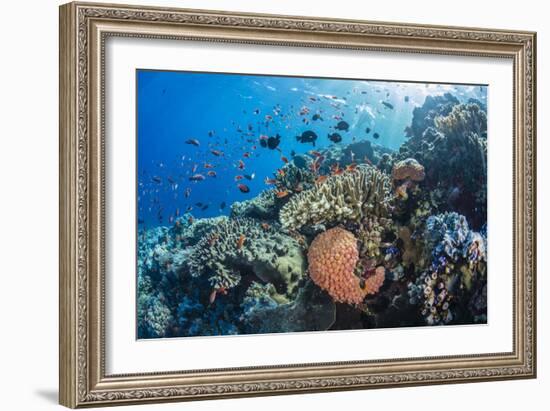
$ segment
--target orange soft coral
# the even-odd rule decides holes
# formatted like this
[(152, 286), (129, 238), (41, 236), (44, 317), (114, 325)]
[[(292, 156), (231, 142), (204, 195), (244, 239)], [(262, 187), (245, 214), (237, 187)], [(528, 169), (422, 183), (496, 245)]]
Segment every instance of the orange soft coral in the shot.
[(425, 177), (425, 173), (424, 168), (418, 161), (412, 158), (409, 158), (398, 162), (393, 166), (392, 175), (393, 180), (410, 180), (416, 182), (422, 181)]
[(330, 296), (337, 302), (352, 304), (360, 304), (367, 293), (360, 287), (360, 279), (353, 273), (358, 259), (358, 254), (357, 241), (352, 233), (344, 229), (336, 227), (328, 230), (315, 238), (309, 248), (308, 254), (309, 272), (312, 279), (319, 287), (327, 291)]

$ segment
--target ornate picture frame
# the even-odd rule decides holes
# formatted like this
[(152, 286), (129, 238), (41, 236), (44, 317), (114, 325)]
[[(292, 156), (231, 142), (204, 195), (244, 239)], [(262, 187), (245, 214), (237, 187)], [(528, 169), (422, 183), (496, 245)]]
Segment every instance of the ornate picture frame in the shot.
[[(84, 3), (75, 2), (60, 6), (60, 337), (60, 403), (70, 408), (137, 403), (285, 394), (528, 378), (536, 378), (536, 33), (528, 32), (312, 18), (194, 10)], [(105, 311), (106, 275), (105, 184), (105, 41), (114, 37), (205, 41), (210, 42), (345, 49), (384, 52), (501, 58), (513, 62), (513, 181), (509, 181), (513, 194), (513, 347), (512, 351), (481, 354), (314, 363), (128, 374), (107, 374), (105, 366)]]

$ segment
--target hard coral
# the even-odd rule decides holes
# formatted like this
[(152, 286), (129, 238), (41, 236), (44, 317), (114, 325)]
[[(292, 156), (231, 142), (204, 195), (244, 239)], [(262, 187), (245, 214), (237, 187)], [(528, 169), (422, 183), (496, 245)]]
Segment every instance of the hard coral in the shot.
[(213, 288), (227, 290), (239, 284), (243, 272), (251, 272), (263, 281), (272, 283), (278, 287), (284, 292), (292, 293), (303, 274), (305, 263), (301, 247), (294, 239), (271, 226), (264, 226), (256, 220), (245, 218), (223, 220), (214, 228), (188, 252), (186, 262), (192, 277), (207, 275)]
[(342, 223), (348, 221), (358, 220), (368, 215), (384, 216), (388, 212), (391, 195), (391, 188), (388, 176), (375, 168), (367, 165), (360, 165), (355, 171), (329, 177), (324, 183), (294, 196), (281, 210), (279, 215), (281, 223), (285, 228), (298, 229), (307, 224), (312, 225), (330, 223)]
[(334, 301), (349, 304), (360, 304), (367, 293), (360, 287), (360, 279), (354, 275), (354, 271), (358, 258), (357, 240), (352, 233), (344, 229), (337, 227), (328, 230), (315, 238), (311, 244), (308, 253), (309, 272), (312, 279), (319, 287), (327, 291)]
[(425, 175), (424, 168), (415, 158), (409, 158), (398, 162), (394, 164), (392, 172), (392, 176), (393, 180), (410, 180), (415, 182), (419, 182), (425, 179)]
[(365, 280), (364, 279), (364, 284), (363, 288), (366, 295), (379, 293), (378, 292), (385, 280), (385, 268), (382, 266), (380, 266), (375, 269), (374, 274), (370, 276)]

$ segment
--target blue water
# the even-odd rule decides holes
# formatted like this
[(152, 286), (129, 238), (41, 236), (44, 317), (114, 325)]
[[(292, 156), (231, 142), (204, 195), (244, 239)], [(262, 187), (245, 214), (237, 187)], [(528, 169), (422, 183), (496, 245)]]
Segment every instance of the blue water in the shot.
[[(272, 178), (277, 169), (284, 165), (282, 157), (292, 160), (291, 153), (301, 154), (313, 149), (319, 150), (333, 144), (345, 145), (366, 139), (396, 151), (406, 138), (403, 130), (410, 124), (414, 107), (422, 105), (427, 95), (439, 95), (449, 91), (462, 102), (474, 97), (486, 104), (486, 88), (477, 86), (308, 78), (228, 74), (137, 70), (138, 219), (141, 228), (169, 224), (176, 216), (189, 212), (196, 218), (229, 215), (231, 203), (253, 198), (267, 187), (264, 178)], [(260, 146), (260, 135), (272, 136), (281, 135), (281, 141), (276, 151)], [(297, 142), (296, 136), (307, 130), (313, 130), (318, 136), (315, 145)], [(338, 131), (333, 128), (340, 119), (349, 123), (349, 131)], [(342, 136), (342, 142), (334, 143), (326, 136), (336, 131)], [(189, 181), (190, 177), (197, 174), (204, 176), (203, 181)], [(245, 194), (237, 187), (242, 183), (250, 190)], [(199, 146), (185, 143), (190, 139), (198, 140)], [(312, 116), (317, 113), (324, 119), (313, 121)], [(239, 161), (244, 162), (244, 169), (239, 168)], [(215, 176), (207, 176), (208, 171), (215, 172)], [(368, 135), (365, 131), (368, 126), (371, 130)], [(222, 154), (215, 156), (212, 150)]]

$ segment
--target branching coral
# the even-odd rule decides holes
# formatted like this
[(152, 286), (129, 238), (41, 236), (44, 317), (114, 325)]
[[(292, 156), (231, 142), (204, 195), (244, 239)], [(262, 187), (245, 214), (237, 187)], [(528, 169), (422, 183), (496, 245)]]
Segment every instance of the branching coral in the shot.
[(391, 197), (391, 186), (388, 176), (373, 167), (366, 165), (360, 165), (355, 171), (333, 176), (329, 178), (322, 184), (296, 195), (281, 209), (279, 217), (284, 228), (299, 229), (306, 224), (314, 225), (328, 223), (332, 224), (354, 220), (370, 215), (383, 216), (387, 214)]
[(251, 272), (263, 281), (272, 283), (286, 292), (292, 293), (298, 281), (303, 275), (305, 268), (305, 262), (300, 245), (293, 239), (280, 231), (266, 224), (262, 224), (255, 220), (244, 218), (222, 220), (208, 235), (197, 243), (189, 252), (186, 259), (189, 270), (192, 276), (198, 276), (207, 275), (214, 290), (227, 290), (240, 283), (242, 272)]
[(310, 246), (308, 253), (309, 272), (312, 279), (319, 287), (327, 291), (334, 301), (351, 304), (360, 304), (363, 300), (366, 293), (361, 287), (359, 277), (355, 276), (354, 272), (358, 257), (357, 240), (351, 232), (338, 227), (329, 230), (317, 236)]

